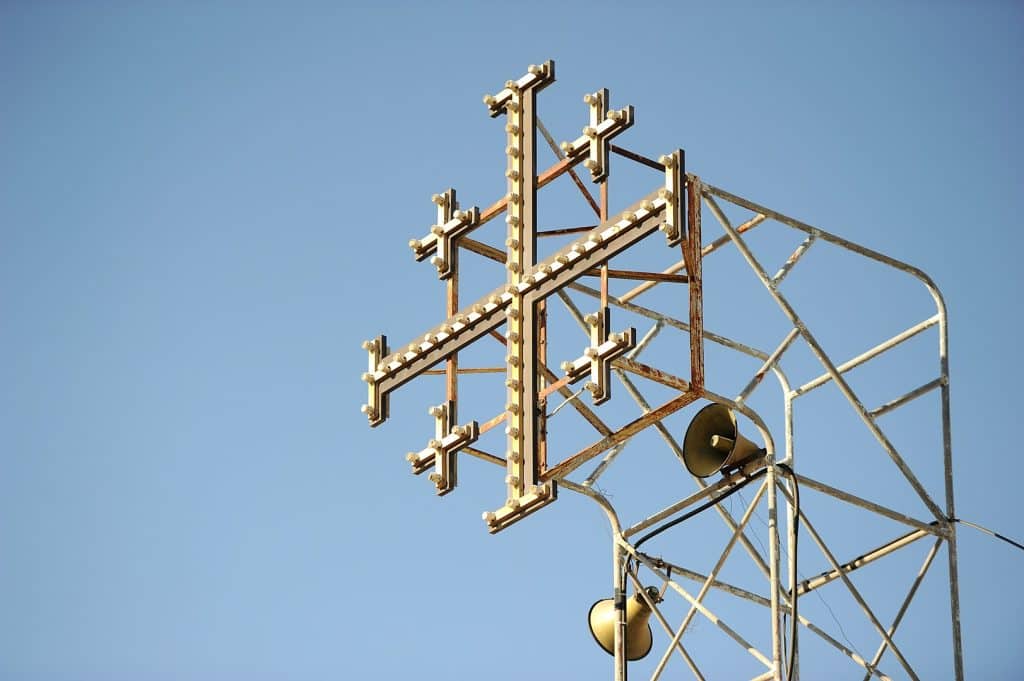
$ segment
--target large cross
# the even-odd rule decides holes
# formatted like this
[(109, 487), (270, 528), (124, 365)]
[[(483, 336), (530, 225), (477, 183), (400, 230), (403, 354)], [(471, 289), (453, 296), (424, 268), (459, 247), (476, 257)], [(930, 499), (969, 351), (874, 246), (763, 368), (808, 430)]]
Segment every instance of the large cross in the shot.
[[(633, 124), (633, 107), (609, 110), (607, 89), (589, 94), (583, 99), (590, 107), (590, 120), (579, 139), (562, 144), (565, 159), (538, 176), (536, 160), (536, 94), (554, 80), (554, 63), (531, 66), (526, 74), (483, 99), (492, 117), (505, 116), (508, 191), (503, 199), (482, 214), (477, 208), (460, 211), (452, 188), (434, 197), (439, 217), (426, 236), (409, 242), (418, 261), (430, 257), (440, 277), (449, 283), (449, 318), (396, 352), (391, 352), (384, 335), (363, 344), (369, 355), (369, 370), (362, 376), (368, 385), (368, 403), (362, 407), (372, 427), (389, 418), (389, 393), (446, 360), (450, 379), (454, 378), (455, 358), (461, 349), (505, 325), (506, 363), (506, 400), (504, 414), (481, 427), (476, 421), (457, 427), (453, 380), (449, 381), (449, 399), (430, 410), (435, 419), (435, 435), (426, 448), (408, 455), (416, 474), (434, 466), (432, 478), (440, 495), (450, 492), (457, 480), (455, 454), (496, 423), (505, 423), (506, 502), (499, 508), (483, 515), (491, 531), (496, 532), (555, 499), (558, 489), (545, 461), (543, 399), (555, 386), (542, 387), (540, 367), (545, 366), (542, 314), (545, 298), (660, 229), (666, 233), (670, 245), (679, 244), (685, 230), (686, 208), (682, 189), (685, 179), (682, 151), (661, 158), (666, 183), (622, 213), (611, 217), (546, 259), (537, 262), (536, 193), (547, 181), (581, 163), (590, 170), (593, 181), (604, 182), (608, 175), (610, 140)], [(472, 305), (457, 307), (457, 241), (504, 210), (506, 224), (505, 283)], [(635, 329), (612, 334), (606, 305), (588, 318), (591, 341), (580, 359), (562, 366), (566, 374), (558, 383), (574, 382), (589, 374), (587, 386), (596, 405), (610, 396), (609, 364), (636, 344)]]

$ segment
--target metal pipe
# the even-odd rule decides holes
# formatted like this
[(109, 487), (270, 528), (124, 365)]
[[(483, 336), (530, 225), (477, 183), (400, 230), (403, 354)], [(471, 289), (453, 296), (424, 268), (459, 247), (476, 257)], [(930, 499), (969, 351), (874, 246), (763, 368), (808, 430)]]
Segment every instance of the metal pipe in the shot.
[(709, 485), (685, 498), (646, 518), (625, 529), (622, 533), (623, 538), (628, 538), (664, 520), (695, 503), (711, 496), (717, 492), (736, 485), (745, 480), (748, 476), (740, 471), (731, 474), (716, 482)]
[(738, 403), (743, 403), (754, 389), (758, 386), (766, 373), (775, 366), (794, 340), (799, 336), (799, 329), (793, 328), (765, 361), (759, 370), (754, 375), (749, 383), (735, 400)]
[[(841, 569), (836, 558), (809, 521), (802, 510), (799, 514), (803, 527), (805, 527), (834, 570), (838, 571), (842, 580), (875, 629), (887, 643), (910, 677), (916, 681), (920, 680), (909, 663), (883, 627), (873, 612), (847, 575)], [(784, 489), (783, 494), (789, 494)]]
[(661, 579), (667, 582), (669, 586), (692, 605), (711, 622), (722, 630), (749, 654), (771, 670), (772, 662), (752, 644), (745, 639), (711, 611), (704, 605), (696, 601), (694, 597), (655, 566), (651, 560), (638, 552), (627, 544), (624, 548), (631, 553), (636, 560), (643, 564)]
[(685, 393), (669, 400), (654, 410), (630, 422), (610, 435), (585, 447), (565, 460), (548, 469), (541, 477), (543, 481), (560, 480), (590, 460), (612, 447), (627, 440), (652, 424), (663, 419), (689, 404), (697, 399), (697, 395), (692, 393)]
[(771, 282), (773, 286), (778, 286), (813, 244), (818, 235), (810, 234), (795, 250), (778, 271), (771, 278)]
[(773, 455), (769, 454), (766, 458), (767, 466), (767, 474), (765, 484), (768, 488), (769, 565), (770, 575), (771, 626), (772, 646), (772, 657), (774, 673), (773, 681), (782, 681), (782, 647), (780, 621), (780, 603), (779, 558), (780, 554), (779, 543), (776, 483), (776, 466)]
[[(712, 579), (711, 587), (766, 607), (770, 607), (770, 599), (732, 584), (716, 579)], [(656, 558), (649, 556), (656, 565), (669, 568), (672, 574), (676, 574), (697, 582), (705, 582), (710, 576), (667, 561), (660, 557)], [(782, 605), (783, 610), (788, 611), (788, 606)]]
[[(798, 621), (806, 628), (820, 637), (848, 657), (854, 662), (885, 681), (893, 681), (890, 677), (883, 672), (867, 662), (861, 657), (802, 615), (798, 615)], [(668, 567), (672, 572), (696, 581), (703, 581), (707, 576), (684, 568), (660, 558), (656, 559), (641, 553), (647, 560), (644, 566)], [(713, 586), (739, 597), (744, 598), (765, 607), (770, 609), (770, 600), (764, 597), (716, 580)], [(784, 612), (791, 612), (784, 604), (780, 604), (780, 609)], [(651, 569), (664, 579), (669, 579), (664, 574)]]
[[(660, 421), (654, 426), (681, 464), (685, 467), (685, 463), (682, 450), (676, 439)], [(770, 574), (764, 559), (750, 541), (744, 532), (740, 538), (745, 550), (758, 568), (767, 578)], [(616, 368), (616, 373), (626, 388), (645, 412), (650, 410), (650, 405), (628, 377), (620, 369)], [(735, 531), (737, 526), (736, 522), (728, 511), (719, 504), (715, 504), (715, 510), (725, 523), (730, 531)], [(707, 484), (700, 477), (690, 475), (699, 488), (706, 488)]]
[(835, 366), (784, 296), (772, 286), (766, 272), (746, 245), (741, 236), (736, 233), (712, 196), (706, 195), (705, 200), (723, 228), (728, 233), (748, 264), (762, 282), (791, 323), (798, 328), (811, 350), (824, 366), (843, 394), (878, 441), (924, 503), (939, 521), (944, 519), (943, 512), (936, 504), (892, 444), (870, 416), (857, 396), (838, 372)]
[[(736, 227), (737, 232), (742, 234), (759, 225), (767, 219), (765, 215), (759, 213), (746, 222)], [(729, 235), (724, 235), (712, 241), (709, 245), (704, 247), (701, 254), (704, 256), (714, 252), (730, 242)]]
[(940, 377), (930, 382), (919, 387), (869, 412), (872, 417), (876, 417), (887, 413), (894, 410), (944, 384), (946, 378)]
[(923, 522), (901, 513), (830, 486), (826, 484), (797, 473), (796, 477), (801, 485), (811, 488), (829, 495), (835, 498), (871, 511), (939, 537), (948, 538), (948, 528), (944, 522), (940, 524)]
[[(624, 605), (625, 591), (625, 558), (626, 552), (619, 540), (613, 540), (613, 583), (617, 600), (620, 594), (623, 600), (614, 634), (614, 681), (626, 681), (625, 633), (625, 609)], [(559, 484), (564, 488), (590, 498), (605, 512), (611, 526), (613, 537), (621, 537), (621, 526), (616, 512), (606, 498), (598, 492), (565, 479)]]
[(802, 595), (827, 584), (837, 579), (843, 574), (847, 574), (867, 565), (899, 549), (909, 545), (930, 534), (922, 530), (915, 530), (866, 553), (840, 566), (838, 570), (826, 571), (814, 577), (802, 581), (797, 587), (797, 595)]
[[(909, 328), (897, 335), (835, 368), (841, 375), (915, 336), (939, 322), (940, 318), (938, 314)], [(827, 372), (792, 391), (792, 397), (798, 397), (830, 381), (832, 376)]]
[(582, 483), (584, 486), (591, 487), (596, 483), (598, 479), (610, 465), (629, 442), (626, 442), (610, 449), (591, 473), (586, 477)]
[[(668, 622), (657, 605), (647, 593), (645, 588), (633, 570), (629, 570), (627, 573), (633, 583), (635, 591), (644, 601), (667, 634), (671, 636), (673, 633), (672, 629)], [(677, 642), (675, 648), (680, 654), (698, 681), (706, 681), (693, 660), (682, 645), (681, 642)]]
[[(625, 301), (609, 294), (608, 299), (609, 304), (654, 320), (658, 320), (669, 326), (688, 333), (690, 332), (690, 324), (642, 306)], [(720, 335), (710, 332), (704, 329), (704, 337), (708, 340), (750, 356), (764, 360), (768, 358), (769, 354)], [(593, 297), (600, 298), (600, 291), (575, 282), (568, 285), (569, 288)]]
[[(942, 543), (942, 538), (936, 540), (932, 547), (929, 551), (908, 593), (896, 615), (892, 624), (888, 631), (890, 638), (894, 635), (904, 615), (915, 595), (917, 590), (929, 568)], [(871, 665), (872, 667), (878, 664), (888, 645), (883, 641), (872, 660)], [(864, 677), (864, 681), (868, 681), (870, 678), (870, 673)]]
[[(739, 536), (745, 528), (765, 491), (768, 482), (764, 480), (759, 487), (743, 516), (736, 530), (732, 534), (717, 562), (709, 573), (683, 621), (674, 634), (671, 645), (660, 660), (651, 676), (649, 681), (657, 681), (662, 673), (674, 646), (678, 643), (697, 611), (696, 606), (700, 604), (710, 588), (711, 584), (726, 561)], [(773, 610), (777, 608), (777, 602), (773, 602)]]

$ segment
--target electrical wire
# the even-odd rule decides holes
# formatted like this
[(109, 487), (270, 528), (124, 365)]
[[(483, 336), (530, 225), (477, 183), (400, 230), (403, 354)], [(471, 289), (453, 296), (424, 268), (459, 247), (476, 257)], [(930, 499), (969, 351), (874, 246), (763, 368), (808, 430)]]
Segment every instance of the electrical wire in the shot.
[(546, 415), (546, 418), (550, 418), (557, 414), (560, 410), (572, 401), (578, 398), (581, 393), (585, 390), (585, 387), (579, 390), (566, 399), (552, 410), (551, 412)]
[[(725, 492), (684, 514), (642, 536), (633, 546), (637, 550), (646, 541), (720, 503), (766, 473), (768, 469), (764, 468), (751, 475)], [(794, 526), (792, 567), (794, 575), (797, 571), (797, 565), (800, 507), (799, 484), (795, 473), (791, 467), (785, 464), (775, 464), (778, 468), (788, 475), (793, 484), (794, 512)], [(790, 594), (791, 618), (789, 659), (787, 665), (787, 681), (793, 681), (796, 655), (798, 648), (797, 641), (798, 627), (797, 593), (795, 588)]]
[(749, 476), (744, 480), (727, 491), (677, 518), (646, 534), (642, 537), (634, 544), (634, 548), (638, 550), (641, 544), (676, 525), (683, 522), (716, 505), (766, 473), (768, 469), (763, 469)]
[(1016, 541), (973, 522), (968, 521), (958, 518), (951, 518), (951, 521), (967, 525), (972, 527), (980, 531), (1010, 544), (1020, 550), (1024, 551), (1024, 545)]

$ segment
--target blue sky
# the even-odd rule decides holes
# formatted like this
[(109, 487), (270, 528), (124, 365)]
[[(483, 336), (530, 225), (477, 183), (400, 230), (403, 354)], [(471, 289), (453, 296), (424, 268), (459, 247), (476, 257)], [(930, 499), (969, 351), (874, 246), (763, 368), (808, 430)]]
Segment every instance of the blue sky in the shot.
[[(0, 429), (0, 677), (18, 680), (432, 678), (595, 678), (612, 670), (583, 625), (589, 604), (609, 594), (609, 532), (597, 509), (565, 491), (557, 504), (497, 536), (487, 535), (479, 515), (504, 500), (500, 476), (476, 460), (463, 462), (461, 488), (439, 501), (427, 480), (410, 475), (403, 454), (427, 439), (440, 384), (426, 377), (394, 398), (392, 422), (370, 431), (357, 407), (365, 398), (363, 340), (385, 331), (397, 345), (441, 320), (443, 296), (429, 265), (414, 263), (405, 244), (433, 223), (430, 194), (454, 185), (465, 204), (489, 205), (502, 191), (504, 133), (479, 101), (532, 63), (554, 58), (559, 80), (541, 95), (540, 114), (558, 140), (575, 137), (586, 119), (581, 94), (608, 86), (614, 106), (635, 105), (637, 123), (617, 142), (651, 157), (682, 146), (691, 171), (718, 186), (918, 266), (935, 277), (949, 306), (955, 476), (958, 515), (1018, 538), (1024, 537), (1016, 470), (1022, 277), (1018, 262), (1024, 147), (1021, 132), (1024, 11), (1015, 3), (726, 4), (638, 3), (627, 9), (611, 3), (432, 4), (10, 3), (0, 7), (0, 341), (3, 390)], [(969, 528), (961, 528), (961, 593), (967, 678), (1021, 678), (1021, 553)], [(892, 333), (930, 315), (928, 297), (877, 274), (807, 256), (808, 277), (789, 282), (839, 357), (871, 346), (862, 330), (872, 325)], [(825, 399), (805, 419), (808, 467), (910, 508), (912, 491), (891, 485), (893, 470), (855, 452), (861, 443), (840, 404)], [(898, 637), (922, 678), (950, 678), (943, 553)], [(771, 346), (779, 339), (778, 313), (758, 287), (709, 272), (708, 322)], [(689, 493), (643, 482), (664, 446), (652, 437), (629, 447), (616, 499), (641, 514), (645, 495)], [(693, 648), (712, 680), (747, 673), (738, 651), (706, 622), (695, 630)], [(831, 586), (820, 622), (870, 655), (877, 643), (838, 585)], [(931, 451), (936, 401), (923, 401), (897, 429), (900, 441)], [(686, 556), (720, 540), (722, 529), (709, 520), (681, 530), (663, 549)], [(892, 581), (884, 571), (863, 578), (890, 613), (917, 568), (919, 552)], [(855, 549), (877, 538), (822, 504), (820, 529)], [(901, 361), (857, 384), (883, 401), (917, 384), (886, 381), (905, 369)], [(578, 224), (570, 186), (542, 217), (543, 224)], [(922, 480), (941, 485), (940, 459), (921, 455)], [(832, 664), (808, 644), (805, 679)], [(765, 243), (768, 263), (789, 253), (795, 243)], [(882, 667), (903, 678), (889, 655)]]

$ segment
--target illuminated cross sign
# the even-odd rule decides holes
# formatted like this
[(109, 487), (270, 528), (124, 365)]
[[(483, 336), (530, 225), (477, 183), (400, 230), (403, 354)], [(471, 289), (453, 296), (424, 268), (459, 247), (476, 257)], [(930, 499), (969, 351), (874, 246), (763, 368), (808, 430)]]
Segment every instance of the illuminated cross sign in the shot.
[[(457, 481), (456, 453), (472, 444), (481, 433), (503, 423), (506, 435), (506, 503), (483, 516), (493, 533), (556, 499), (558, 479), (635, 432), (698, 398), (703, 386), (699, 208), (685, 174), (683, 151), (679, 150), (656, 161), (642, 160), (664, 172), (664, 183), (621, 214), (608, 217), (606, 200), (602, 201), (599, 224), (548, 258), (537, 261), (537, 190), (561, 175), (581, 164), (590, 171), (591, 180), (604, 186), (608, 179), (611, 140), (633, 124), (633, 108), (610, 109), (607, 89), (584, 96), (590, 116), (579, 138), (561, 145), (563, 160), (538, 175), (536, 159), (536, 94), (554, 81), (554, 63), (549, 61), (483, 98), (491, 117), (505, 116), (508, 193), (488, 210), (460, 210), (454, 189), (434, 196), (439, 218), (426, 235), (409, 243), (417, 260), (429, 259), (448, 286), (448, 318), (416, 339), (392, 352), (384, 335), (363, 344), (369, 355), (369, 367), (363, 377), (368, 385), (368, 403), (362, 408), (373, 427), (389, 418), (389, 393), (444, 361), (448, 378), (448, 401), (429, 410), (436, 420), (435, 435), (422, 450), (407, 455), (415, 474), (434, 469), (430, 477), (440, 494), (451, 492)], [(544, 401), (552, 391), (583, 379), (595, 406), (610, 399), (610, 365), (637, 344), (634, 328), (612, 332), (607, 304), (586, 318), (591, 340), (576, 360), (562, 364), (563, 377), (551, 379), (544, 354), (546, 328), (545, 299), (583, 275), (601, 270), (603, 292), (607, 290), (607, 261), (658, 231), (664, 232), (669, 246), (681, 245), (688, 274), (677, 279), (689, 282), (691, 335), (691, 379), (688, 385), (675, 385), (684, 393), (653, 415), (648, 415), (552, 467), (546, 460)], [(460, 350), (502, 328), (507, 351), (505, 412), (481, 426), (475, 421), (457, 425), (457, 355)], [(461, 241), (474, 230), (503, 213), (507, 227), (503, 255), (507, 279), (479, 301), (467, 307), (458, 307), (458, 250)]]

